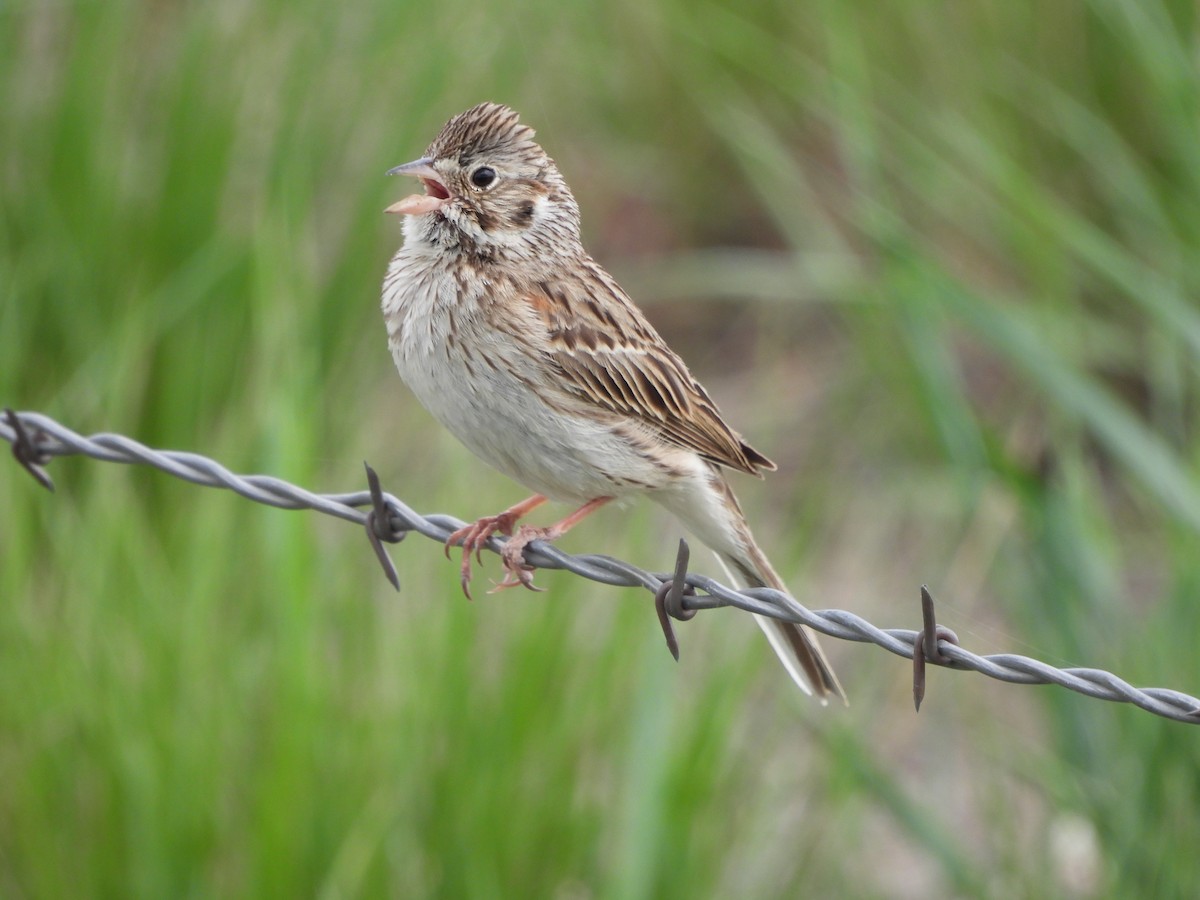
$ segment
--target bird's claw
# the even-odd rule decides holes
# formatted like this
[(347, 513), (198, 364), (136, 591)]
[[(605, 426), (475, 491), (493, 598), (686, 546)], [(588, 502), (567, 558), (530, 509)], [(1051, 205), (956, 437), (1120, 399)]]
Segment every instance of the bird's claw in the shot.
[(585, 516), (612, 499), (608, 497), (594, 498), (563, 520), (548, 527), (516, 526), (517, 519), (546, 499), (541, 495), (534, 496), (498, 515), (485, 517), (452, 533), (446, 540), (445, 551), (448, 557), (451, 546), (462, 546), (461, 581), (464, 594), (470, 599), (469, 583), (472, 577), (471, 554), (482, 564), (482, 550), (496, 531), (509, 536), (500, 551), (505, 574), (503, 580), (494, 586), (490, 593), (519, 585), (533, 591), (543, 591), (532, 582), (535, 567), (524, 560), (524, 550), (533, 540), (555, 541)]
[(546, 589), (534, 584), (534, 577), (535, 567), (527, 564), (521, 564), (515, 567), (510, 567), (505, 563), (505, 577), (501, 582), (495, 583), (489, 594), (494, 594), (513, 587), (522, 586), (533, 592), (544, 592)]
[(551, 529), (528, 526), (521, 526), (505, 544), (501, 551), (501, 556), (506, 576), (488, 593), (495, 593), (508, 588), (522, 586), (531, 591), (541, 592), (545, 590), (533, 583), (535, 568), (524, 560), (524, 551), (527, 545), (534, 540), (553, 540), (556, 536)]
[(469, 600), (473, 599), (469, 587), (472, 576), (471, 556), (473, 552), (478, 563), (482, 564), (482, 551), (495, 532), (511, 534), (515, 518), (505, 512), (495, 516), (487, 516), (457, 530), (448, 536), (443, 548), (448, 559), (451, 547), (462, 546), (461, 583), (464, 594)]

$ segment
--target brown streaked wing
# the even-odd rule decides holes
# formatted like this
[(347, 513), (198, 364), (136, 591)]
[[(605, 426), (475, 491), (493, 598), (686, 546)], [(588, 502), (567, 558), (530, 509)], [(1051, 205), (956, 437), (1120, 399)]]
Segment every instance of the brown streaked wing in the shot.
[(618, 285), (601, 267), (589, 260), (584, 269), (586, 277), (557, 279), (523, 291), (521, 297), (547, 326), (546, 351), (563, 376), (558, 386), (603, 408), (638, 420), (653, 427), (665, 441), (696, 452), (715, 463), (752, 474), (776, 468), (771, 461), (744, 442), (722, 419), (713, 401)]

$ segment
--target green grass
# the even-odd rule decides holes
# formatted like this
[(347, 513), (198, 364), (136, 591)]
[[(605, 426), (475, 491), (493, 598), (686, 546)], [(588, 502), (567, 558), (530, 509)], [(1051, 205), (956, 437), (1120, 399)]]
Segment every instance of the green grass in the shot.
[[(120, 0), (0, 6), (0, 404), (45, 411), (81, 432), (110, 430), (331, 491), (359, 487), (363, 458), (413, 507), (471, 518), (514, 502), (522, 491), (471, 459), (418, 408), (392, 373), (377, 307), (379, 280), (399, 231), (381, 212), (401, 188), (381, 173), (417, 155), (447, 116), (484, 98), (512, 102), (538, 130), (581, 199), (588, 246), (619, 275), (749, 438), (782, 465), (768, 483), (737, 482), (762, 541), (802, 602), (850, 608), (883, 625), (915, 626), (921, 582), (969, 648), (1112, 669), (1133, 683), (1200, 692), (1198, 382), (1200, 217), (1196, 10), (1183, 2), (978, 3), (961, 7), (849, 2), (612, 4), (601, 11), (549, 3), (162, 4)], [(749, 623), (725, 610), (680, 627), (683, 661), (670, 663), (645, 596), (542, 572), (546, 593), (462, 599), (454, 565), (418, 536), (392, 548), (404, 591), (392, 594), (356, 530), (129, 468), (61, 459), (51, 497), (11, 465), (0, 481), (0, 896), (471, 897), (978, 896), (1190, 896), (1198, 879), (1200, 754), (1193, 729), (1051, 688), (1020, 688), (935, 670), (920, 718), (913, 717), (903, 662), (865, 646), (831, 647), (854, 706), (826, 711), (793, 695)], [(679, 532), (651, 509), (606, 510), (563, 543), (665, 569)], [(1063, 872), (1071, 827), (1092, 842), (1078, 881)]]

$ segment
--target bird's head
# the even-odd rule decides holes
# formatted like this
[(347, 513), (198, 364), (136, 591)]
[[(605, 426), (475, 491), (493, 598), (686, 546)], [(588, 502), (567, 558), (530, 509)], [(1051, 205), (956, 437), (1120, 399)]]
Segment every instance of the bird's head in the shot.
[(385, 212), (405, 215), (405, 238), (486, 258), (526, 257), (575, 251), (579, 246), (579, 213), (577, 204), (553, 161), (534, 140), (534, 129), (520, 123), (518, 114), (507, 106), (486, 102), (450, 118), (421, 158), (388, 171), (421, 179), (426, 193), (409, 196), (389, 206)]

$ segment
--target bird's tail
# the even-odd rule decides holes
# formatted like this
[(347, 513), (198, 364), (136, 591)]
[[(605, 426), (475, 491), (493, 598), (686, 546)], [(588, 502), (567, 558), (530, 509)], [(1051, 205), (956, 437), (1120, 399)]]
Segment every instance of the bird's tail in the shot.
[[(736, 588), (768, 587), (787, 592), (786, 587), (754, 540), (737, 500), (723, 475), (714, 468), (706, 480), (708, 490), (702, 492), (692, 491), (659, 498), (661, 503), (682, 520), (683, 524), (713, 551)], [(755, 614), (754, 618), (764, 632), (772, 648), (792, 678), (801, 689), (826, 703), (831, 696), (847, 702), (843, 689), (811, 630), (801, 625)]]

